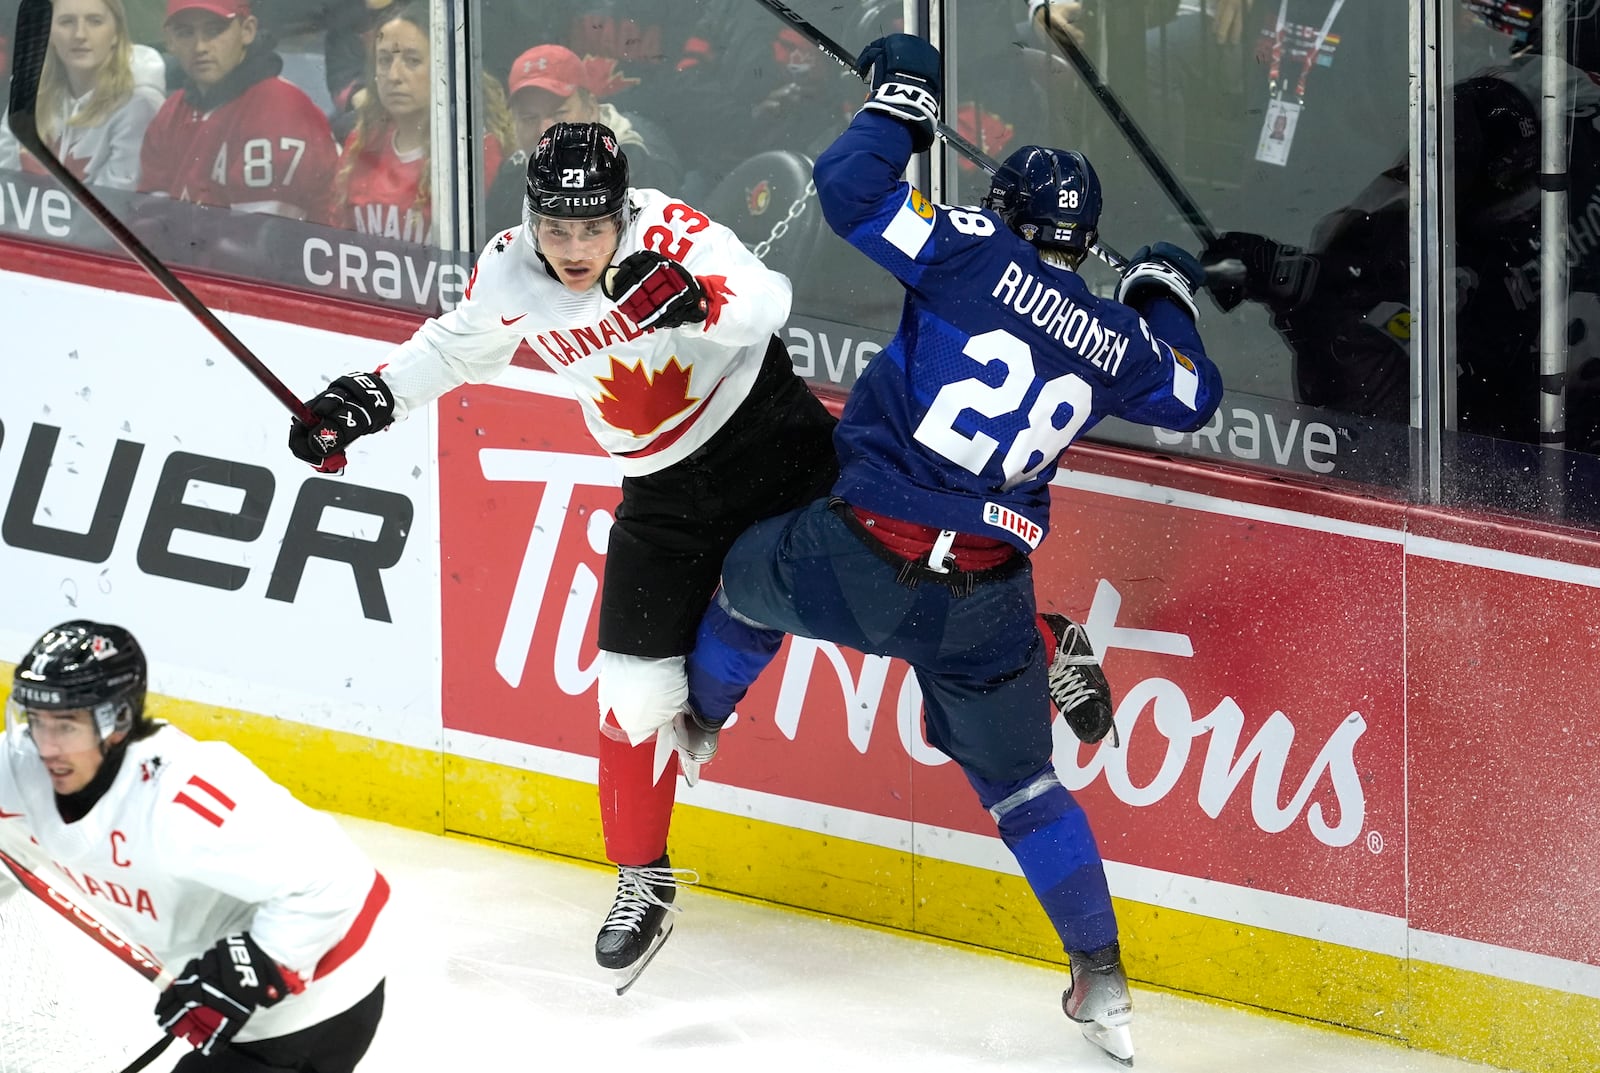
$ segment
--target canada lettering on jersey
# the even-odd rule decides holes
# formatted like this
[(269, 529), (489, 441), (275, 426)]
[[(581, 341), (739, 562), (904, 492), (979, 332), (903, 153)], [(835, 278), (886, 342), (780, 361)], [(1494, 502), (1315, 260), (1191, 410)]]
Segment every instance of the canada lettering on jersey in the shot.
[(86, 873), (77, 872), (58, 862), (53, 863), (84, 895), (109, 901), (123, 908), (132, 910), (136, 913), (149, 916), (151, 920), (160, 920), (152, 896), (142, 887), (132, 891), (118, 883), (99, 879)]
[(393, 204), (370, 203), (349, 206), (352, 222), (357, 231), (364, 234), (420, 244), (427, 242), (429, 222), (423, 214), (412, 208), (406, 208)]
[(1055, 288), (1047, 285), (1027, 272), (1013, 260), (1006, 265), (991, 294), (1080, 357), (1114, 377), (1121, 367), (1129, 345), (1128, 337), (1102, 324), (1100, 320)]
[(564, 330), (552, 329), (537, 334), (532, 338), (552, 360), (563, 366), (570, 365), (598, 351), (638, 339), (655, 330), (640, 331), (620, 310), (614, 310), (597, 324)]

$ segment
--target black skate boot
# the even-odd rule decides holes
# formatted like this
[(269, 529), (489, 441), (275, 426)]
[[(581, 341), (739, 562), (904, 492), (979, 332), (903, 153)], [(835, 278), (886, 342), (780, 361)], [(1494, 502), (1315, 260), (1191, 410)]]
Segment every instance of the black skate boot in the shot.
[(1091, 744), (1098, 742), (1109, 732), (1114, 746), (1120, 744), (1116, 731), (1109, 684), (1083, 627), (1062, 615), (1054, 613), (1040, 613), (1057, 639), (1057, 652), (1048, 669), (1048, 689), (1053, 703), (1080, 741)]
[(1126, 975), (1120, 960), (1120, 944), (1114, 942), (1094, 952), (1070, 952), (1072, 984), (1062, 997), (1063, 1009), (1069, 1018), (1081, 1026), (1084, 1037), (1122, 1064), (1132, 1067), (1134, 1054), (1131, 1034), (1132, 1006)]
[(595, 953), (598, 964), (614, 974), (617, 994), (621, 995), (633, 984), (670, 934), (673, 926), (672, 914), (682, 911), (674, 904), (677, 882), (698, 883), (698, 876), (690, 870), (671, 868), (668, 856), (664, 854), (646, 866), (619, 866), (617, 891), (613, 905), (596, 938)]

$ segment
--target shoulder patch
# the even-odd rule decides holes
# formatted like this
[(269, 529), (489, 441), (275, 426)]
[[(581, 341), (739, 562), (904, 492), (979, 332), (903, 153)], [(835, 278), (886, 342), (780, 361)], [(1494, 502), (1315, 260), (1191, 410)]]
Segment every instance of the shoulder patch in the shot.
[(884, 239), (909, 257), (915, 258), (925, 246), (934, 229), (934, 207), (914, 188), (907, 184), (908, 192), (905, 200), (882, 232)]
[(1173, 382), (1173, 396), (1192, 410), (1197, 410), (1197, 398), (1199, 383), (1198, 373), (1192, 361), (1175, 348), (1170, 348), (1175, 360)]

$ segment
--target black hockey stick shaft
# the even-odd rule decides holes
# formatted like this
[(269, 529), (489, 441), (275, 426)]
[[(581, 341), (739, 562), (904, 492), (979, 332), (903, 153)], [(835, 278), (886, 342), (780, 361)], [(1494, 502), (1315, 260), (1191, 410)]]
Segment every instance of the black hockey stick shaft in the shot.
[(166, 1034), (119, 1072), (122, 1073), (139, 1073), (157, 1059), (177, 1037)]
[[(858, 77), (866, 78), (858, 69), (857, 57), (819, 29), (797, 12), (779, 0), (757, 0), (760, 4), (786, 22), (822, 52)], [(959, 153), (992, 176), (998, 171), (998, 165), (980, 149), (943, 121), (935, 121), (935, 133)], [(1091, 251), (1113, 268), (1120, 270), (1127, 264), (1127, 259), (1115, 250), (1100, 241), (1090, 247)]]
[(1106, 84), (1082, 50), (1067, 34), (1047, 33), (1093, 94), (1103, 109), (1158, 185), (1179, 211), (1204, 246), (1212, 246), (1218, 235), (1203, 212), (1110, 87)]
[[(236, 337), (196, 295), (44, 145), (39, 133), (36, 114), (38, 85), (48, 48), (52, 17), (52, 0), (22, 0), (18, 11), (13, 47), (8, 115), (13, 135), (149, 274), (173, 299), (186, 308), (226, 349), (300, 421), (313, 426), (321, 421), (243, 342)], [(331, 456), (320, 469), (331, 472), (344, 469), (344, 456)]]

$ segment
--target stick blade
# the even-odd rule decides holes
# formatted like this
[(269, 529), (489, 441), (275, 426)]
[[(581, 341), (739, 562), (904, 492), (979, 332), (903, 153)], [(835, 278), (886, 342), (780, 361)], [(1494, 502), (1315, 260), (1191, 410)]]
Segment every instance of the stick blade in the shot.
[(41, 149), (36, 119), (36, 109), (38, 86), (48, 48), (53, 6), (51, 0), (22, 0), (17, 16), (12, 53), (8, 121), (13, 134), (22, 145), (37, 155)]

